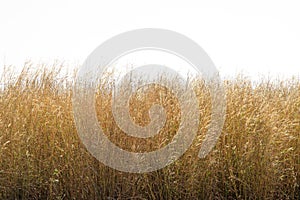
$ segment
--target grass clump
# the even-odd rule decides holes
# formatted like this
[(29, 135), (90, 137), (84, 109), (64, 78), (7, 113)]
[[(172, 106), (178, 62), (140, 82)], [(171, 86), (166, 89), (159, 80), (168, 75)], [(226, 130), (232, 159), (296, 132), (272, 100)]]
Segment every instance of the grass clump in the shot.
[[(4, 84), (0, 91), (0, 199), (7, 199), (162, 199), (300, 199), (300, 80), (290, 80), (273, 82), (263, 81), (254, 87), (249, 80), (242, 78), (225, 82), (227, 101), (226, 119), (222, 134), (214, 150), (203, 160), (197, 157), (200, 146), (210, 121), (210, 101), (209, 92), (203, 83), (198, 83), (194, 89), (199, 100), (200, 116), (200, 123), (198, 134), (191, 147), (178, 161), (158, 171), (142, 174), (133, 174), (120, 172), (105, 166), (90, 155), (78, 137), (72, 113), (72, 89), (74, 77), (62, 76), (60, 70), (64, 66), (38, 66), (35, 70), (27, 63), (20, 75), (16, 79), (7, 71), (0, 81)], [(113, 119), (111, 108), (111, 91), (104, 86), (100, 92), (96, 94), (97, 116), (106, 134), (114, 143), (128, 151), (142, 152), (155, 150), (168, 143), (177, 130), (180, 119), (179, 105), (175, 97), (163, 87), (156, 87), (143, 94), (138, 94), (130, 100), (131, 114), (137, 124), (144, 125), (149, 122), (148, 110), (150, 104), (161, 103), (167, 110), (167, 124), (158, 136), (150, 139), (130, 138), (119, 129)]]

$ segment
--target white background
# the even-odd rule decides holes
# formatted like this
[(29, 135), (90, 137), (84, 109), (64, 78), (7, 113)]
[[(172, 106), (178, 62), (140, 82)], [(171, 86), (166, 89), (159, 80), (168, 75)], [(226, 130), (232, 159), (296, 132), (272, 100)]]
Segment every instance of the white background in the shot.
[(197, 42), (210, 56), (219, 70), (222, 76), (233, 76), (237, 73), (242, 72), (254, 79), (259, 74), (275, 76), (285, 76), (298, 75), (300, 71), (300, 4), (296, 1), (259, 0), (249, 1), (198, 1), (157, 0), (145, 1), (140, 0), (74, 1), (51, 0), (47, 1), (29, 0), (12, 0), (8, 1), (0, 0), (0, 64), (2, 69), (4, 64), (22, 66), (25, 61), (30, 59), (34, 62), (52, 62), (56, 59), (79, 64), (99, 45), (107, 39), (117, 34), (137, 28), (163, 28), (182, 33)]

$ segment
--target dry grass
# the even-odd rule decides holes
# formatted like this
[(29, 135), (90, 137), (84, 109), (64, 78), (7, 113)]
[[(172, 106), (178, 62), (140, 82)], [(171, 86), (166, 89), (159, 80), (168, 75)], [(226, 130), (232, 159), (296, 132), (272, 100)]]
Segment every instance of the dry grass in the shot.
[[(200, 82), (195, 89), (201, 110), (199, 133), (191, 148), (178, 161), (159, 171), (143, 174), (134, 174), (124, 173), (108, 168), (96, 160), (86, 151), (77, 134), (72, 113), (71, 92), (73, 78), (59, 76), (59, 67), (42, 67), (35, 72), (28, 63), (20, 76), (14, 81), (8, 71), (1, 82), (7, 84), (0, 90), (0, 199), (147, 199), (300, 199), (300, 81), (296, 80), (272, 83), (264, 81), (254, 89), (248, 80), (241, 78), (226, 82), (227, 104), (226, 120), (222, 135), (213, 151), (204, 159), (198, 159), (197, 155), (210, 118), (210, 99), (206, 87)], [(161, 103), (167, 109), (167, 124), (158, 136), (151, 139), (130, 138), (117, 127), (113, 119), (110, 106), (111, 96), (109, 91), (97, 95), (97, 108), (98, 118), (107, 134), (113, 142), (126, 150), (140, 152), (154, 150), (168, 143), (177, 130), (180, 118), (177, 99), (164, 88), (156, 87), (130, 101), (132, 116), (138, 124), (145, 125), (149, 119), (146, 111), (152, 103)], [(157, 96), (164, 100), (158, 101)], [(106, 115), (102, 114), (104, 108)]]

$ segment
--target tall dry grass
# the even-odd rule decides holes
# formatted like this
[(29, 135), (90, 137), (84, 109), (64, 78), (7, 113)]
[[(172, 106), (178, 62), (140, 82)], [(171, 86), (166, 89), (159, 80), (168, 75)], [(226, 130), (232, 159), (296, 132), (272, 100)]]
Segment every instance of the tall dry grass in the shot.
[[(195, 87), (201, 114), (198, 134), (191, 147), (178, 161), (159, 171), (143, 174), (133, 174), (120, 172), (105, 166), (92, 157), (81, 142), (77, 134), (72, 113), (72, 86), (74, 78), (63, 76), (59, 73), (60, 66), (39, 66), (34, 71), (29, 63), (15, 80), (8, 70), (0, 81), (6, 85), (0, 90), (0, 199), (197, 199), (300, 199), (300, 80), (290, 80), (273, 82), (263, 81), (254, 88), (249, 80), (242, 78), (225, 82), (227, 97), (227, 110), (226, 119), (222, 134), (214, 150), (204, 160), (197, 157), (200, 146), (210, 120), (210, 108), (211, 104), (207, 88), (201, 82)], [(154, 103), (161, 103), (167, 110), (167, 124), (158, 136), (151, 139), (142, 139), (132, 138), (123, 133), (115, 124), (110, 107), (112, 93), (108, 90), (96, 94), (98, 119), (107, 135), (114, 143), (126, 150), (140, 152), (154, 150), (168, 143), (177, 130), (180, 117), (178, 101), (164, 87), (152, 87), (145, 93), (131, 99), (131, 114), (137, 124), (144, 125), (149, 122), (148, 107)]]

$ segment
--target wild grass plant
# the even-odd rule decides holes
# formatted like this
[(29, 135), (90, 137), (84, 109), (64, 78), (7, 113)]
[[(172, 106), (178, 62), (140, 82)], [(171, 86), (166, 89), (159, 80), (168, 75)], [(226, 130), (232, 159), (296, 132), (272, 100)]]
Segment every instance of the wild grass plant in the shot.
[[(277, 81), (262, 81), (254, 87), (250, 80), (239, 77), (234, 80), (225, 81), (227, 100), (226, 120), (221, 136), (212, 152), (205, 159), (199, 159), (197, 155), (211, 119), (211, 102), (208, 88), (201, 82), (196, 83), (194, 90), (197, 95), (200, 110), (198, 134), (191, 147), (180, 159), (167, 167), (151, 173), (137, 174), (121, 172), (110, 168), (93, 158), (82, 143), (77, 133), (72, 110), (72, 88), (75, 77), (71, 74), (62, 77), (60, 70), (64, 66), (37, 66), (34, 71), (30, 64), (26, 64), (19, 76), (15, 77), (7, 70), (1, 80), (2, 86), (0, 95), (0, 199), (300, 199), (300, 82), (296, 79)], [(112, 92), (102, 84), (96, 94), (97, 118), (107, 137), (124, 150), (136, 152), (146, 152), (155, 150), (167, 144), (177, 132), (180, 120), (180, 106), (175, 96), (166, 88), (153, 85), (144, 93), (138, 93), (130, 99), (130, 113), (134, 122), (142, 126), (150, 122), (148, 111), (152, 103), (160, 103), (166, 110), (167, 122), (159, 135), (149, 139), (133, 138), (123, 133), (114, 121), (111, 108)]]

